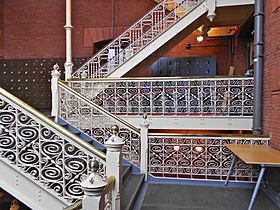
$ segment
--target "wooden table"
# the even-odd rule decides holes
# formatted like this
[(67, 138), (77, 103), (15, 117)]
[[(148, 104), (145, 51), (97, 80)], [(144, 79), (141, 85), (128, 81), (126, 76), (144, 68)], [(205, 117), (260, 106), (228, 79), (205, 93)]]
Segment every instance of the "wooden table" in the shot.
[(280, 151), (278, 151), (268, 146), (264, 145), (258, 145), (236, 144), (225, 144), (226, 147), (234, 153), (232, 160), (229, 171), (226, 178), (225, 185), (227, 185), (232, 169), (233, 168), (236, 156), (240, 158), (241, 160), (247, 164), (256, 164), (261, 166), (261, 169), (257, 180), (251, 200), (249, 205), (248, 210), (252, 210), (253, 204), (255, 200), (260, 185), (265, 171), (266, 167), (280, 167)]

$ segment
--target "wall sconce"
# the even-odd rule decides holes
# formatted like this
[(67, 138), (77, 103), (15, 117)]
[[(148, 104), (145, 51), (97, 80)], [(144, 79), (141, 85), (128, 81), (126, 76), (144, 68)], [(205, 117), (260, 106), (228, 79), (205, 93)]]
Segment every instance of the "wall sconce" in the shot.
[(191, 46), (192, 48), (190, 41), (188, 44), (187, 42), (186, 49), (191, 49)]
[(180, 147), (178, 146), (174, 146), (174, 150), (177, 151), (179, 151)]
[(204, 37), (202, 36), (198, 36), (197, 39), (198, 42), (202, 42), (204, 39)]
[(196, 150), (194, 151), (201, 152), (203, 151), (203, 147), (199, 146), (197, 146), (193, 148)]

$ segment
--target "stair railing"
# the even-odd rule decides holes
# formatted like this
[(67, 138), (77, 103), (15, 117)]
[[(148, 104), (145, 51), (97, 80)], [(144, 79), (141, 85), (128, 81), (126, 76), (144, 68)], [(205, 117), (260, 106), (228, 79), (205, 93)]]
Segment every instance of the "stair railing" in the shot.
[(80, 80), (69, 80), (72, 88), (86, 97), (112, 113), (121, 116), (141, 116), (146, 113), (149, 116), (204, 116), (251, 116), (253, 113), (253, 98), (254, 82), (253, 78), (247, 77), (214, 77), (210, 78), (204, 77), (153, 77), (149, 78), (107, 78)]
[(24, 174), (37, 184), (66, 204), (72, 203), (83, 197), (83, 191), (79, 183), (89, 174), (87, 163), (91, 160), (97, 160), (100, 164), (100, 168), (99, 173), (101, 177), (105, 177), (105, 166), (106, 156), (104, 154), (54, 122), (0, 87), (0, 157), (3, 162), (9, 165), (19, 172)]
[[(202, 1), (203, 0), (183, 0), (176, 4), (176, 1), (168, 0), (164, 0), (157, 5), (149, 12), (128, 29), (122, 34), (114, 40), (94, 56), (88, 60), (85, 64), (72, 74), (72, 78), (79, 78), (86, 77), (88, 78), (103, 77), (114, 71), (117, 67), (128, 59), (145, 46), (174, 23), (176, 22)], [(100, 70), (102, 66), (104, 66), (102, 70)]]
[(113, 134), (110, 128), (114, 125), (116, 125), (119, 127), (119, 131), (118, 136), (123, 139), (124, 139), (125, 143), (123, 147), (123, 157), (132, 163), (138, 166), (140, 165), (140, 130), (122, 119), (106, 110), (66, 85), (69, 84), (59, 81), (58, 84), (58, 90), (59, 106), (58, 116), (98, 141), (103, 144)]
[(128, 46), (122, 49), (106, 63), (100, 68), (96, 72), (94, 78), (101, 78), (106, 77), (115, 71), (118, 67), (124, 63), (146, 46), (149, 44), (156, 38), (169, 28), (186, 14), (198, 5), (188, 0), (179, 4), (166, 15), (161, 21), (154, 25), (140, 37), (132, 42), (130, 42)]
[(122, 185), (122, 178), (121, 174), (122, 162), (122, 148), (125, 142), (118, 135), (119, 130), (118, 126), (114, 125), (111, 129), (113, 134), (105, 143), (107, 149), (106, 156), (106, 180), (99, 175), (100, 166), (98, 161), (94, 160), (89, 162), (88, 166), (90, 173), (86, 178), (81, 184), (85, 194), (83, 199), (65, 208), (65, 210), (80, 210), (78, 209), (89, 210), (93, 209), (102, 210), (119, 210), (120, 208), (121, 191)]
[[(263, 135), (254, 135), (222, 134), (206, 134), (196, 135), (163, 133), (149, 133), (148, 148), (148, 171), (149, 175), (159, 178), (184, 179), (217, 180), (224, 181), (229, 170), (232, 158), (232, 154), (230, 150), (225, 147), (224, 144), (252, 144), (269, 145), (270, 137)], [(234, 170), (232, 174), (233, 181), (238, 181), (255, 182), (258, 176), (258, 168), (254, 166), (246, 164), (239, 159), (234, 166)]]

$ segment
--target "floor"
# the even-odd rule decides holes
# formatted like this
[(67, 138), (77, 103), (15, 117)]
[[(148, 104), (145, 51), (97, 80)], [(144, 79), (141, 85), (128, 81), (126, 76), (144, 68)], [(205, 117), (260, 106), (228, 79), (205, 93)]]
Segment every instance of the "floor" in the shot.
[[(252, 193), (253, 189), (244, 188), (228, 187), (199, 186), (174, 185), (166, 184), (149, 184), (144, 200), (141, 210), (246, 210), (248, 206)], [(256, 200), (254, 204), (253, 210), (279, 210), (279, 208), (260, 190), (257, 196)]]

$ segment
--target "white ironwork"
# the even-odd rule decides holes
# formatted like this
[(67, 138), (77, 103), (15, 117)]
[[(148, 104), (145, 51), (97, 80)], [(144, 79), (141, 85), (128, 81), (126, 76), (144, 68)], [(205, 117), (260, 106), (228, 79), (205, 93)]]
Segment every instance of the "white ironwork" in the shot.
[(253, 113), (253, 92), (254, 86), (253, 78), (218, 78), (169, 78), (153, 78), (125, 79), (112, 80), (108, 79), (104, 80), (74, 80), (70, 81), (71, 87), (75, 90), (106, 109), (110, 112), (119, 115), (142, 115), (145, 113), (148, 115), (177, 116), (184, 115), (195, 116), (199, 115), (204, 116), (251, 116)]
[(141, 156), (140, 171), (145, 174), (145, 181), (147, 180), (148, 170), (148, 130), (150, 122), (147, 120), (147, 116), (145, 115), (143, 115), (143, 120), (140, 125), (141, 127)]
[(61, 75), (58, 64), (56, 64), (53, 66), (53, 70), (51, 72), (51, 76), (52, 76), (51, 80), (51, 84), (52, 100), (52, 106), (51, 115), (55, 117), (55, 121), (57, 121), (58, 113), (58, 82)]
[(118, 125), (120, 132), (119, 130), (118, 136), (123, 139), (124, 139), (125, 143), (122, 153), (124, 158), (139, 166), (140, 158), (140, 134), (138, 130), (132, 126), (128, 126), (126, 122), (115, 116), (111, 114), (97, 105), (65, 85), (59, 82), (59, 90), (60, 106), (59, 117), (65, 120), (101, 143), (104, 144), (104, 142), (112, 136), (112, 132), (111, 129), (112, 125)]
[[(2, 158), (0, 158), (0, 167), (1, 171), (0, 176), (0, 184), (1, 188), (22, 202), (31, 209), (42, 210), (58, 209), (62, 209), (69, 204), (61, 197), (56, 196), (55, 193), (51, 193), (52, 189), (43, 188), (45, 187), (32, 180), (31, 175), (27, 174), (23, 174), (15, 165), (10, 164), (9, 160), (6, 159), (6, 161)], [(4, 206), (1, 210), (5, 209)], [(2, 197), (0, 200), (2, 201)]]
[(13, 97), (8, 93), (0, 88), (0, 124), (2, 133), (0, 137), (0, 155), (1, 161), (4, 161), (13, 166), (20, 172), (33, 178), (31, 179), (43, 188), (51, 190), (54, 195), (71, 203), (78, 199), (82, 199), (83, 193), (80, 183), (88, 173), (87, 162), (92, 159), (98, 160), (101, 164), (101, 175), (104, 176), (105, 170), (104, 166), (105, 162), (90, 151), (82, 146), (81, 143), (84, 140), (79, 139), (80, 142), (75, 141), (71, 138), (73, 134), (68, 133), (67, 130), (61, 128), (53, 122), (27, 105), (15, 98), (11, 99)]
[(65, 69), (65, 79), (67, 80), (71, 78), (73, 68), (72, 55), (72, 33), (71, 35), (73, 27), (71, 23), (71, 0), (66, 0), (66, 25), (64, 26), (66, 34), (66, 61), (64, 65)]
[[(269, 137), (238, 137), (230, 136), (226, 137), (188, 136), (160, 136), (154, 135), (149, 137), (149, 153), (148, 155), (149, 159), (148, 164), (149, 173), (156, 177), (183, 179), (198, 179), (221, 180), (225, 179), (231, 163), (232, 158), (232, 154), (223, 144), (260, 144), (269, 145)], [(251, 165), (247, 165), (239, 159), (235, 164), (231, 177), (236, 181), (255, 181), (258, 174), (258, 168)]]
[(150, 43), (157, 37), (177, 22), (191, 10), (204, 0), (184, 0), (178, 1), (168, 0), (164, 0), (157, 5), (149, 12), (132, 26), (93, 57), (72, 75), (73, 78), (81, 78), (82, 73), (86, 72), (88, 78), (94, 78), (105, 77), (110, 74), (118, 68), (121, 64), (125, 62), (134, 55)]

